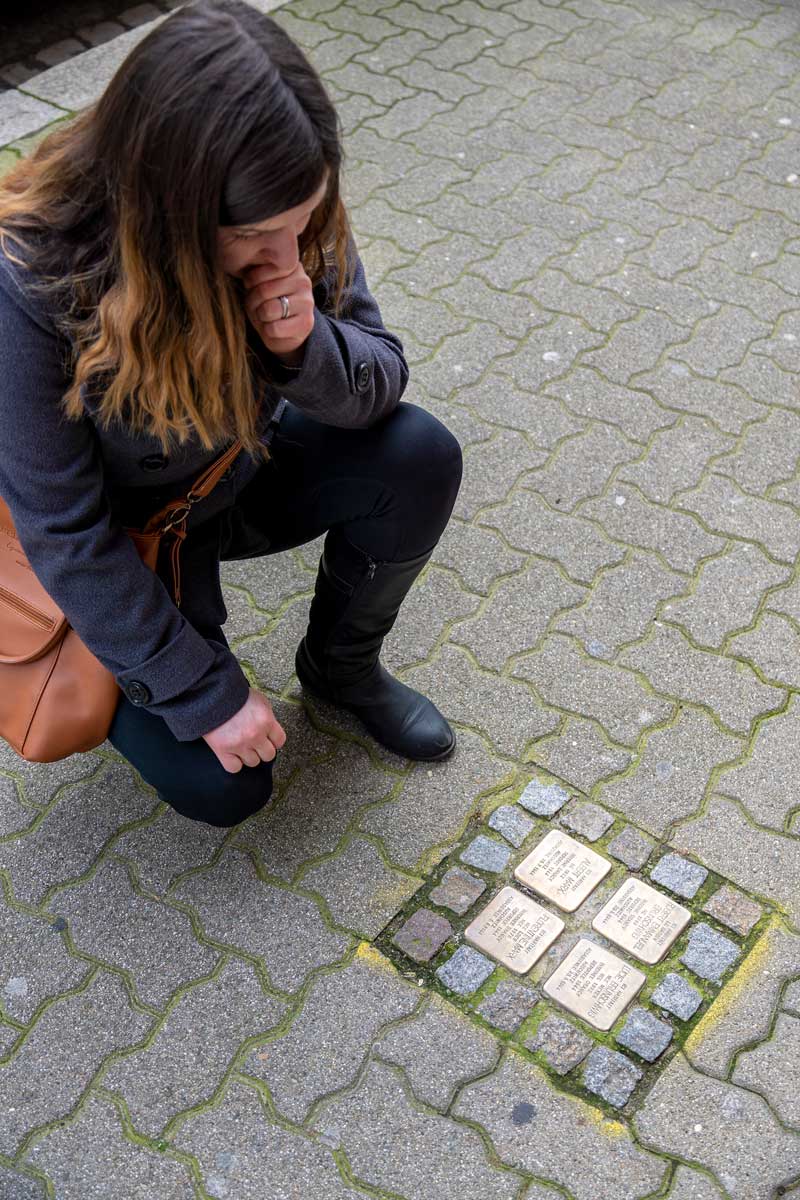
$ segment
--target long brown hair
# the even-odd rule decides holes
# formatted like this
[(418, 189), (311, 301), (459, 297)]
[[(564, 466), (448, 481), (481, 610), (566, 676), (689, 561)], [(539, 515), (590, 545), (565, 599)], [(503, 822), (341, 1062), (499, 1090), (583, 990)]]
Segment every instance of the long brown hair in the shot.
[[(159, 438), (165, 453), (195, 433), (207, 450), (237, 436), (255, 456), (268, 456), (257, 438), (257, 415), (269, 374), (249, 344), (242, 282), (221, 269), (217, 246), (217, 225), (254, 225), (310, 199), (328, 171), (328, 190), (298, 242), (302, 265), (315, 284), (331, 271), (333, 310), (339, 314), (350, 281), (349, 224), (338, 186), (342, 154), (340, 122), (320, 78), (299, 47), (275, 21), (241, 0), (194, 0), (163, 21), (132, 50), (95, 104), (53, 131), (0, 182), (0, 246), (7, 257), (34, 275), (33, 288), (54, 296), (53, 321), (72, 345), (72, 384), (61, 400), (66, 417), (79, 420), (87, 411), (80, 389), (91, 390), (92, 416), (106, 429), (113, 421)], [(20, 258), (8, 248), (11, 239), (24, 251)]]

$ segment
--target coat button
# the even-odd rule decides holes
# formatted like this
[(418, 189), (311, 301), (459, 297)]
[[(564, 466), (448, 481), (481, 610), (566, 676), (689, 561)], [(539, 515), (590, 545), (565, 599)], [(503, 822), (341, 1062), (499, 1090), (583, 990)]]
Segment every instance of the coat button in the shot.
[(369, 388), (371, 381), (371, 370), (368, 362), (362, 362), (357, 365), (355, 377), (356, 387), (359, 392), (364, 392)]
[(144, 457), (140, 460), (139, 465), (142, 470), (150, 472), (162, 470), (167, 467), (169, 459), (162, 454), (153, 454)]
[(131, 703), (138, 706), (146, 704), (152, 699), (150, 690), (142, 683), (138, 681), (132, 681), (125, 687), (125, 692)]

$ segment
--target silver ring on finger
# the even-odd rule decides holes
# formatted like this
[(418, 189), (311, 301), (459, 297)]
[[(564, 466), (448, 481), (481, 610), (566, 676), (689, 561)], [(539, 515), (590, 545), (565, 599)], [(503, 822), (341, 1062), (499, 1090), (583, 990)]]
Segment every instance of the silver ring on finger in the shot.
[(282, 309), (282, 313), (279, 319), (283, 320), (289, 318), (290, 314), (289, 301), (287, 296), (281, 295), (279, 298)]

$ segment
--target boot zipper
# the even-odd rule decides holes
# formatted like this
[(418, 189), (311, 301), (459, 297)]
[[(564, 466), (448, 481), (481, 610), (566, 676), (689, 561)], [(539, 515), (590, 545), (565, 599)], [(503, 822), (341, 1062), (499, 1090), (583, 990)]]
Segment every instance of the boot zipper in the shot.
[(367, 582), (370, 582), (374, 577), (378, 563), (378, 562), (371, 557), (367, 555), (369, 564), (367, 578)]

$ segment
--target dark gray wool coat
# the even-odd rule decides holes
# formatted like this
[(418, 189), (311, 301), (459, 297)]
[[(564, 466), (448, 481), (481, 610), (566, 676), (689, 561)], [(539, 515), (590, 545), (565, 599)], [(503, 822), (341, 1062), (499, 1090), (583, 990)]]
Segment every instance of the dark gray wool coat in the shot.
[[(209, 519), (231, 509), (237, 496), (261, 465), (243, 450), (229, 475), (191, 513), (182, 554), (182, 605), (179, 611), (162, 579), (142, 563), (122, 525), (139, 526), (165, 502), (181, 495), (225, 446), (208, 453), (194, 438), (166, 459), (156, 438), (134, 436), (118, 425), (103, 432), (93, 419), (92, 401), (84, 395), (85, 416), (78, 422), (66, 421), (58, 404), (69, 385), (63, 336), (56, 331), (46, 299), (25, 289), (26, 272), (0, 253), (0, 493), (8, 504), (21, 544), (37, 577), (89, 649), (106, 666), (129, 697), (164, 718), (177, 740), (195, 739), (226, 721), (246, 702), (249, 684), (219, 627), (226, 616), (219, 584), (219, 522)], [(385, 329), (377, 303), (369, 290), (359, 256), (350, 300), (339, 320), (325, 311), (332, 281), (325, 279), (315, 286), (315, 321), (300, 368), (286, 369), (268, 352), (248, 321), (248, 341), (269, 366), (272, 379), (259, 418), (260, 436), (266, 437), (269, 420), (289, 402), (313, 418), (338, 427), (367, 428), (396, 407), (409, 379), (401, 341)]]

